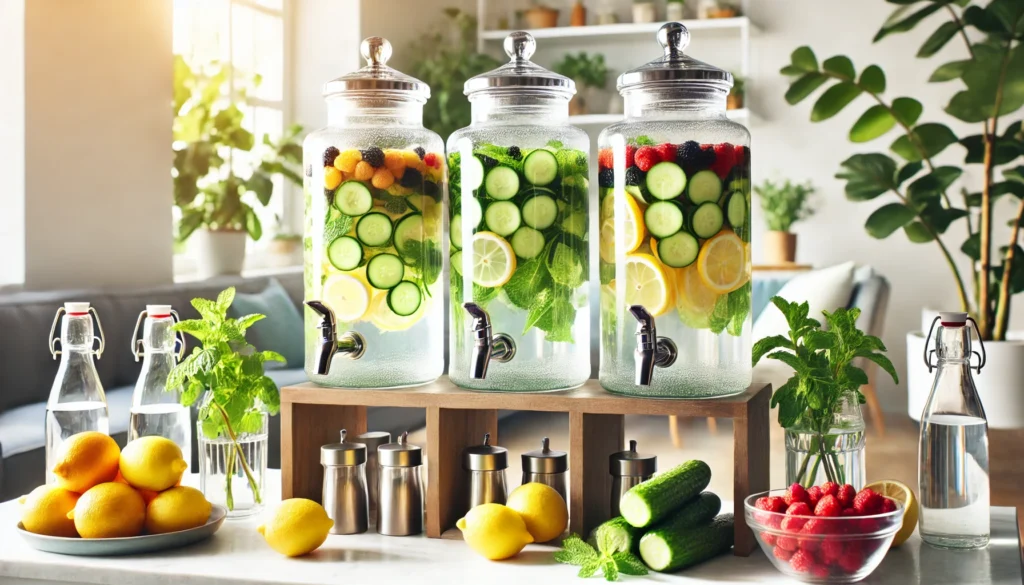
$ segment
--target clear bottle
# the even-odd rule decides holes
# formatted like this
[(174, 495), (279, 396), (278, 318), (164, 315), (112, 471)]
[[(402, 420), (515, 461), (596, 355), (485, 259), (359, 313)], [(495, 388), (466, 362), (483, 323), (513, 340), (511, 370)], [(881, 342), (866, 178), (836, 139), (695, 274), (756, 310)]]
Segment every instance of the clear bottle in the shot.
[[(919, 531), (923, 540), (933, 546), (954, 549), (979, 549), (988, 546), (990, 534), (990, 499), (987, 419), (971, 374), (970, 358), (975, 354), (979, 356), (978, 373), (985, 364), (986, 358), (984, 347), (979, 338), (980, 354), (971, 350), (971, 335), (966, 321), (975, 322), (963, 312), (942, 312), (932, 324), (929, 336), (935, 331), (935, 350), (928, 352), (926, 343), (925, 361), (930, 369), (937, 368), (935, 380), (921, 418), (919, 461), (920, 509)], [(938, 363), (931, 363), (932, 352)], [(935, 330), (935, 321), (940, 321), (939, 329)]]
[[(50, 333), (50, 352), (53, 357), (61, 356), (59, 367), (48, 399), (45, 420), (45, 440), (46, 482), (51, 483), (56, 479), (51, 470), (55, 464), (54, 457), (64, 440), (75, 434), (87, 431), (96, 431), (109, 435), (109, 416), (105, 394), (93, 358), (99, 359), (105, 347), (103, 330), (97, 313), (88, 302), (67, 302), (57, 311)], [(60, 339), (54, 337), (58, 322), (62, 322)], [(93, 317), (100, 335), (94, 335)]]
[[(184, 335), (173, 332), (172, 327), (179, 319), (177, 313), (168, 305), (147, 305), (146, 310), (140, 313), (133, 336), (132, 353), (137, 361), (143, 359), (142, 369), (133, 393), (128, 434), (129, 441), (145, 436), (162, 436), (175, 442), (181, 449), (185, 460), (191, 469), (191, 432), (190, 409), (180, 404), (181, 388), (168, 389), (166, 383), (169, 373), (176, 363), (184, 355), (185, 347)], [(143, 328), (142, 339), (137, 338), (140, 324)]]

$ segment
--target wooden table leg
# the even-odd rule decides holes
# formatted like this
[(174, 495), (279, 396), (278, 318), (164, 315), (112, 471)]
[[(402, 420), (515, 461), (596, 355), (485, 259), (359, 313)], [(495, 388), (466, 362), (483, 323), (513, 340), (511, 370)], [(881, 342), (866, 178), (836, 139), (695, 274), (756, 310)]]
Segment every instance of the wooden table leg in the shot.
[(570, 447), (569, 451), (570, 495), (570, 531), (586, 538), (590, 531), (601, 523), (610, 518), (610, 497), (612, 480), (609, 471), (608, 456), (624, 449), (624, 416), (615, 414), (590, 414), (570, 411)]
[(282, 499), (297, 497), (305, 498), (320, 502), (322, 497), (323, 470), (320, 460), (320, 447), (325, 444), (336, 443), (340, 440), (340, 429), (346, 429), (349, 436), (366, 433), (366, 406), (339, 406), (316, 404), (285, 403), (281, 403), (281, 433)]
[(746, 526), (743, 499), (752, 494), (770, 489), (769, 484), (770, 455), (769, 442), (769, 405), (771, 394), (771, 387), (767, 386), (746, 404), (746, 413), (733, 419), (734, 433), (734, 486), (733, 491), (735, 530), (734, 555), (739, 556), (749, 556), (758, 546), (752, 531)]
[(469, 410), (428, 407), (426, 414), (428, 471), (427, 492), (427, 537), (440, 538), (445, 530), (453, 528), (458, 520), (468, 511), (469, 489), (469, 475), (462, 467), (462, 450), (468, 446), (481, 444), (485, 433), (491, 433), (490, 445), (498, 444), (497, 410)]

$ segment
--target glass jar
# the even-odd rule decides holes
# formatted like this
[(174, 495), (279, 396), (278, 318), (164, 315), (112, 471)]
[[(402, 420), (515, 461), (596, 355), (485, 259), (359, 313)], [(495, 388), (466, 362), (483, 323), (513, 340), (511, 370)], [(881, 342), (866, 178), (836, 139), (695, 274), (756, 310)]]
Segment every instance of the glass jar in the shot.
[(866, 483), (866, 462), (865, 453), (866, 441), (865, 424), (857, 395), (851, 392), (843, 396), (841, 409), (834, 415), (831, 428), (824, 434), (801, 421), (785, 430), (786, 462), (786, 486), (798, 483), (807, 488), (830, 481), (840, 484), (849, 484), (859, 491)]
[(311, 380), (325, 386), (356, 388), (400, 387), (430, 383), (443, 372), (443, 284), (442, 222), (445, 170), (442, 138), (422, 126), (423, 106), (431, 94), (427, 85), (386, 66), (392, 50), (387, 39), (372, 37), (362, 42), (361, 50), (369, 65), (325, 84), (324, 92), (328, 108), (328, 126), (310, 134), (304, 143), (305, 197), (305, 297), (310, 308), (305, 314), (306, 372)]
[(573, 81), (530, 62), (536, 43), (531, 35), (521, 31), (510, 34), (504, 41), (510, 63), (466, 81), (465, 91), (472, 105), (472, 125), (455, 132), (447, 142), (451, 180), (450, 231), (451, 279), (450, 376), (454, 383), (472, 389), (510, 391), (550, 391), (580, 386), (589, 377), (588, 234), (588, 135), (569, 124), (568, 104), (576, 89)]
[[(259, 513), (264, 506), (268, 449), (269, 415), (261, 404), (257, 404), (259, 422), (255, 432), (236, 432), (211, 420), (207, 426), (202, 420), (197, 422), (197, 431), (199, 450), (200, 489), (207, 500), (225, 507), (229, 518), (244, 518)], [(207, 392), (199, 411), (208, 410), (213, 399), (212, 392)]]
[(601, 313), (601, 383), (610, 392), (641, 396), (699, 398), (732, 395), (744, 391), (751, 382), (750, 191), (750, 135), (745, 127), (726, 119), (726, 98), (732, 83), (732, 74), (683, 55), (690, 34), (681, 23), (666, 23), (656, 35), (665, 55), (618, 78), (618, 88), (625, 101), (625, 120), (603, 130), (599, 138), (599, 198)]

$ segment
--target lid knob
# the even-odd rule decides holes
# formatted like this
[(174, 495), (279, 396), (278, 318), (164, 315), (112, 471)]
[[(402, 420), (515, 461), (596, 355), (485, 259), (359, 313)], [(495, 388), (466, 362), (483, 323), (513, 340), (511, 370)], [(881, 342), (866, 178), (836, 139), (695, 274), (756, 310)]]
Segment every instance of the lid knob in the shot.
[(340, 432), (340, 443), (345, 443), (346, 439), (347, 431), (346, 429), (342, 429)]
[(403, 446), (407, 445), (408, 439), (408, 431), (404, 431), (399, 437), (397, 441), (399, 445), (403, 445)]
[(690, 41), (690, 34), (685, 25), (677, 22), (668, 22), (660, 28), (657, 34), (657, 40), (663, 48), (665, 52), (665, 56), (671, 59), (681, 56), (688, 45)]
[(489, 446), (490, 437), (490, 433), (485, 433), (483, 441), (483, 445), (485, 446)]
[(392, 55), (392, 47), (389, 41), (382, 37), (369, 37), (363, 40), (360, 46), (360, 50), (363, 57), (369, 65), (374, 67), (385, 65)]
[(542, 440), (542, 450), (541, 448), (542, 453), (546, 454), (550, 452), (549, 439), (548, 437), (544, 437)]
[(536, 49), (536, 41), (531, 33), (524, 31), (514, 31), (505, 38), (503, 45), (505, 52), (512, 61), (529, 61)]

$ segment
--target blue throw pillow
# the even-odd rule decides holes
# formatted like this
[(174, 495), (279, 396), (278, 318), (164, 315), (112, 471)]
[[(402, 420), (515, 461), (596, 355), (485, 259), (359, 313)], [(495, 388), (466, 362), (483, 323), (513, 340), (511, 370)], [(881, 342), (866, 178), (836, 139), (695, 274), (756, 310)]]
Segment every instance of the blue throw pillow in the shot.
[(267, 368), (272, 369), (276, 367), (301, 368), (304, 363), (304, 337), (302, 316), (286, 291), (276, 279), (271, 278), (266, 288), (261, 292), (253, 294), (237, 293), (229, 312), (230, 317), (235, 318), (254, 313), (264, 314), (266, 318), (253, 325), (247, 332), (247, 340), (259, 350), (273, 350), (284, 356), (287, 362), (284, 366), (273, 362), (267, 362)]

